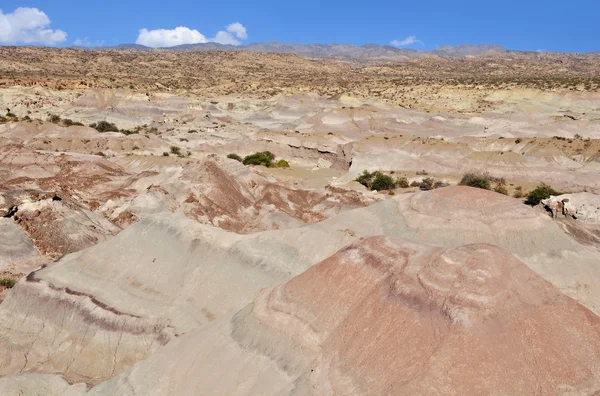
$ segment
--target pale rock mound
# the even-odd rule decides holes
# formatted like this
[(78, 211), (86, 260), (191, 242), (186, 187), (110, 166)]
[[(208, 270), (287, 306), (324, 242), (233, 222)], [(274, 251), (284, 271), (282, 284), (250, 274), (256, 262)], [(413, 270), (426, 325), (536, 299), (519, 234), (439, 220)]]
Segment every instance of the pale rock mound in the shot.
[(600, 196), (587, 192), (580, 192), (582, 193), (566, 194), (558, 196), (554, 196), (542, 201), (542, 204), (549, 208), (555, 208), (558, 202), (563, 202), (567, 214), (574, 217), (579, 220), (594, 224), (600, 224)]
[(23, 372), (64, 373), (69, 381), (82, 381), (95, 384), (120, 373), (179, 335), (196, 331), (207, 326), (213, 328), (251, 301), (259, 290), (287, 280), (360, 238), (378, 235), (400, 236), (427, 241), (449, 248), (475, 243), (490, 243), (508, 250), (561, 290), (597, 312), (600, 293), (593, 285), (600, 281), (597, 250), (580, 244), (562, 231), (556, 222), (511, 198), (490, 192), (466, 187), (452, 187), (428, 192), (400, 196), (367, 207), (348, 211), (318, 223), (296, 228), (243, 235), (200, 224), (183, 216), (166, 213), (147, 217), (109, 240), (86, 250), (72, 254), (19, 282), (0, 307), (0, 341), (10, 352), (0, 358), (0, 374), (9, 375)]
[(149, 217), (131, 226), (106, 242), (67, 256), (52, 265), (30, 274), (17, 284), (0, 307), (0, 342), (8, 351), (0, 356), (0, 374), (8, 375), (24, 372), (63, 373), (69, 381), (82, 381), (93, 384), (114, 376), (177, 336), (205, 325), (221, 317), (228, 317), (248, 303), (260, 289), (288, 279), (361, 236), (383, 233), (381, 226), (373, 224), (365, 229), (351, 229), (349, 224), (360, 224), (365, 219), (373, 221), (366, 213), (353, 211), (346, 219), (296, 229), (241, 235), (202, 225), (181, 215), (165, 214)]
[(230, 323), (220, 322), (180, 338), (122, 375), (91, 390), (90, 395), (159, 395), (163, 396), (208, 395), (350, 395), (579, 394), (592, 394), (600, 389), (600, 319), (575, 301), (567, 297), (505, 250), (484, 243), (454, 248), (443, 248), (395, 237), (372, 237), (352, 244), (288, 282), (262, 291), (253, 303), (238, 313)]
[(0, 394), (4, 396), (80, 396), (85, 395), (87, 386), (83, 383), (71, 385), (59, 375), (43, 374), (23, 374), (23, 375), (12, 377), (6, 377), (0, 378)]
[(27, 234), (8, 218), (0, 218), (0, 272), (5, 271), (11, 272), (30, 271), (46, 262), (46, 260), (35, 247)]

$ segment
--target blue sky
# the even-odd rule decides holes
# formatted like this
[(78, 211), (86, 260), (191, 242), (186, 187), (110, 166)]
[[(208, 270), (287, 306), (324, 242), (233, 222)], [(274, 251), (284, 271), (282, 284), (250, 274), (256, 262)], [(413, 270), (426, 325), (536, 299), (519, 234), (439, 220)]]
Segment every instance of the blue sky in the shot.
[[(283, 1), (279, 0), (247, 1), (230, 0), (221, 2), (194, 0), (173, 0), (168, 2), (152, 0), (106, 0), (102, 1), (60, 0), (22, 1), (2, 0), (0, 19), (0, 44), (44, 43), (50, 45), (73, 45), (75, 41), (88, 45), (112, 45), (139, 42), (157, 45), (190, 42), (216, 41), (234, 44), (271, 41), (311, 43), (390, 44), (394, 39), (397, 45), (419, 49), (434, 49), (442, 45), (494, 43), (511, 49), (579, 52), (600, 51), (600, 0), (574, 0), (567, 2), (554, 0), (456, 1), (383, 1), (325, 0)], [(17, 7), (35, 8), (39, 11), (25, 9), (15, 14)], [(140, 37), (140, 31), (144, 27), (148, 33)], [(177, 31), (169, 31), (177, 27), (185, 27)]]

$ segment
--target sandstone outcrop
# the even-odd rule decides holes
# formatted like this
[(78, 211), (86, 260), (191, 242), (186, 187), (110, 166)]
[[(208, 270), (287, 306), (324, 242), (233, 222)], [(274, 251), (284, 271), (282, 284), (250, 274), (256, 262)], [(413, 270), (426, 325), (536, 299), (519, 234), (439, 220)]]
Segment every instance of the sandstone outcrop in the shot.
[(288, 282), (262, 291), (254, 302), (234, 316), (230, 323), (220, 322), (180, 338), (120, 376), (91, 390), (90, 395), (191, 395), (195, 394), (278, 395), (308, 395), (343, 394), (349, 395), (416, 394), (556, 394), (572, 393), (592, 394), (600, 389), (598, 370), (600, 363), (600, 319), (584, 307), (561, 293), (509, 253), (492, 245), (478, 244), (447, 249), (395, 237), (372, 237), (352, 244)]

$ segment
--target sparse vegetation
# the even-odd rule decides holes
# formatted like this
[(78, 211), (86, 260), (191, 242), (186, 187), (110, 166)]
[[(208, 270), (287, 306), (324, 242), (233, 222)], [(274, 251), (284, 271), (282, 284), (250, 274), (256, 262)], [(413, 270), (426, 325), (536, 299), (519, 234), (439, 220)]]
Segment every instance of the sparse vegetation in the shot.
[(527, 199), (525, 203), (532, 206), (538, 205), (541, 201), (550, 197), (551, 196), (557, 196), (563, 194), (552, 187), (544, 183), (542, 183), (527, 195)]
[(370, 190), (374, 191), (391, 190), (395, 188), (397, 184), (391, 176), (385, 174), (380, 171), (370, 172), (364, 170), (355, 180)]
[(12, 278), (6, 277), (0, 277), (0, 287), (9, 288), (9, 289), (14, 287), (16, 283), (16, 280)]
[(267, 167), (271, 167), (273, 162), (275, 158), (274, 154), (268, 151), (263, 152), (259, 152), (245, 157), (242, 161), (244, 165), (262, 165)]
[(101, 121), (97, 123), (93, 123), (89, 125), (90, 127), (95, 129), (99, 132), (119, 132), (119, 131), (118, 127), (114, 124), (106, 121)]
[(95, 153), (95, 155), (102, 156), (102, 157), (106, 157), (105, 153), (104, 153), (100, 151), (99, 151)]
[(163, 154), (162, 155), (167, 157), (170, 156), (169, 152), (163, 152)]
[(227, 158), (235, 160), (239, 162), (241, 162), (243, 161), (242, 157), (237, 154), (233, 153), (231, 153), (227, 155)]
[(290, 166), (288, 162), (288, 161), (281, 159), (276, 164), (277, 167), (282, 168), (289, 168)]
[(170, 153), (176, 155), (180, 156), (181, 155), (181, 151), (180, 147), (176, 146), (171, 146), (170, 149)]
[(396, 186), (400, 188), (409, 188), (409, 186), (410, 186), (407, 178), (405, 177), (401, 177), (396, 180)]
[(381, 191), (382, 190), (390, 190), (395, 188), (395, 183), (392, 177), (384, 174), (380, 172), (375, 172), (373, 181), (371, 185), (371, 190)]
[(466, 173), (463, 177), (459, 183), (459, 185), (469, 186), (471, 187), (489, 190), (491, 189), (490, 180), (489, 175), (485, 174), (471, 173)]
[(505, 195), (508, 195), (508, 191), (506, 187), (503, 185), (498, 184), (494, 189), (495, 192)]
[(372, 182), (374, 177), (374, 173), (371, 173), (364, 169), (363, 173), (358, 176), (355, 180), (356, 181), (369, 189), (371, 189)]
[(525, 196), (522, 186), (517, 186), (516, 188), (515, 186), (515, 191), (513, 195), (514, 198), (521, 198)]
[(419, 187), (421, 190), (426, 191), (431, 190), (435, 188), (435, 180), (432, 178), (428, 177), (423, 179), (420, 184)]
[(75, 122), (70, 119), (63, 119), (62, 121), (62, 125), (67, 127), (74, 126), (83, 126), (83, 124), (79, 122)]
[(60, 123), (61, 119), (61, 117), (57, 115), (50, 115), (48, 118), (48, 122), (50, 122), (56, 124)]

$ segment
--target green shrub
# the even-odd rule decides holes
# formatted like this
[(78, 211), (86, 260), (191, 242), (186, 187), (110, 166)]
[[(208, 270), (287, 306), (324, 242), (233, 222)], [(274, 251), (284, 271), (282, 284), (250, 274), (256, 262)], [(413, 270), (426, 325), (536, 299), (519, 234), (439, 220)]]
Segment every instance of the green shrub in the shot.
[(119, 132), (119, 131), (118, 127), (114, 124), (106, 121), (99, 121), (101, 122), (91, 124), (89, 125), (90, 127), (95, 129), (99, 132)]
[(543, 200), (548, 198), (551, 196), (557, 196), (562, 194), (561, 192), (557, 191), (550, 186), (542, 182), (540, 185), (530, 192), (527, 196), (526, 204), (534, 206), (539, 204)]
[(227, 155), (227, 158), (235, 160), (239, 162), (241, 162), (243, 161), (242, 157), (237, 154), (233, 153), (231, 153)]
[(382, 190), (390, 190), (395, 187), (395, 183), (393, 178), (380, 172), (376, 172), (376, 174), (371, 186), (371, 190), (381, 191)]
[(410, 187), (420, 187), (421, 183), (417, 181), (413, 181), (410, 185)]
[(370, 190), (374, 190), (378, 191), (385, 190), (390, 190), (396, 187), (396, 183), (392, 177), (383, 173), (379, 171), (371, 172), (364, 170), (355, 180)]
[(0, 277), (0, 287), (11, 288), (15, 286), (16, 282), (16, 280), (12, 278), (4, 277)]
[(6, 115), (7, 118), (19, 118), (16, 115), (10, 112), (7, 112)]
[(104, 157), (106, 156), (103, 152), (99, 151), (94, 154), (100, 156)]
[(276, 164), (277, 167), (282, 168), (289, 168), (290, 166), (288, 162), (288, 161), (281, 159), (283, 160), (279, 160)]
[(170, 149), (170, 153), (177, 155), (181, 155), (181, 149), (179, 147), (175, 146), (171, 146)]
[(163, 154), (161, 155), (168, 157), (169, 155), (169, 153), (167, 152), (163, 152)]
[(261, 152), (250, 155), (245, 157), (242, 161), (244, 165), (263, 165), (267, 167), (271, 167), (272, 163), (275, 158), (274, 154), (268, 151), (264, 151), (266, 152)]
[(490, 190), (491, 188), (490, 183), (489, 176), (486, 174), (467, 173), (463, 177), (458, 185), (463, 185), (483, 189)]
[(362, 185), (370, 189), (372, 184), (375, 173), (371, 173), (364, 169), (363, 173), (358, 176), (355, 180), (356, 181)]
[(397, 187), (402, 188), (407, 188), (410, 186), (407, 178), (405, 177), (401, 177), (397, 179), (396, 182)]
[(426, 191), (431, 190), (435, 188), (434, 183), (435, 185), (435, 180), (432, 178), (424, 178), (421, 182), (419, 186), (421, 190)]

